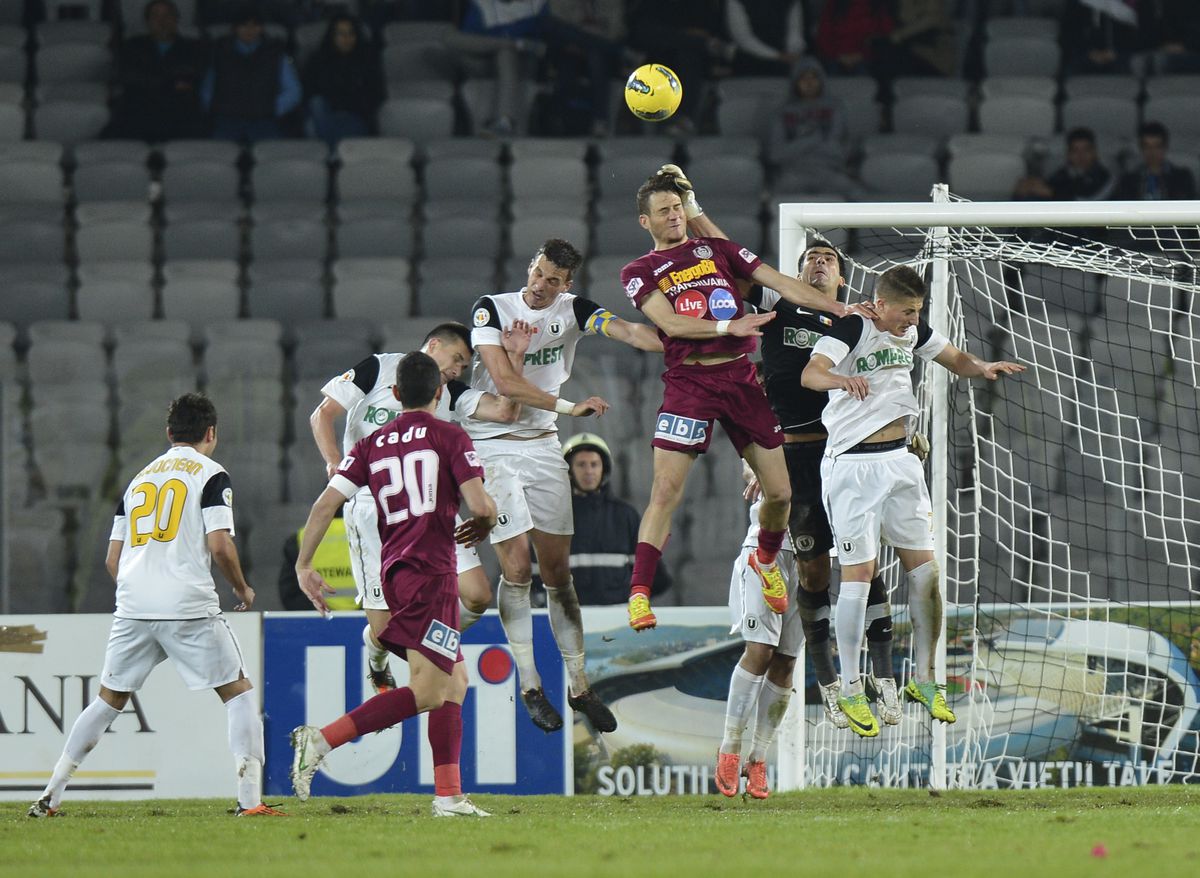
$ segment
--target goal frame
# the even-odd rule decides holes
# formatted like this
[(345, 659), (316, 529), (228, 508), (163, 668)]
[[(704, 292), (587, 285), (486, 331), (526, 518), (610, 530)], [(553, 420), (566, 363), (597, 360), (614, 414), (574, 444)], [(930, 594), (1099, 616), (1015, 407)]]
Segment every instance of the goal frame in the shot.
[[(848, 202), (780, 203), (778, 210), (778, 262), (787, 265), (805, 246), (807, 229), (836, 228), (850, 229), (888, 227), (929, 229), (934, 240), (949, 238), (950, 227), (1015, 227), (1019, 228), (1200, 225), (1200, 201), (1022, 202), (979, 202), (952, 200), (947, 184), (935, 184), (929, 202), (864, 203)], [(932, 430), (929, 484), (933, 511), (936, 564), (945, 572), (949, 475), (947, 434), (949, 377), (944, 369), (929, 370)], [(793, 699), (787, 717), (781, 726), (778, 745), (777, 788), (782, 791), (805, 788), (806, 742), (803, 696), (805, 689), (805, 648), (798, 656), (792, 685), (801, 696)], [(933, 329), (950, 338), (948, 293), (949, 285), (949, 259), (937, 254), (931, 260), (928, 322)], [(947, 785), (945, 724), (934, 723), (931, 745), (930, 789), (944, 789)], [(949, 605), (943, 593), (943, 624), (936, 652), (936, 668), (940, 676), (946, 673), (945, 621)]]

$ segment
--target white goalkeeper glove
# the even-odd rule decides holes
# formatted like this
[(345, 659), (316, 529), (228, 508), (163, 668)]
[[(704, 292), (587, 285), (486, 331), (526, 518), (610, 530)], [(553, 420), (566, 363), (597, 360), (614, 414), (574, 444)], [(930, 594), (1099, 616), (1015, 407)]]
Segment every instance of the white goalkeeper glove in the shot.
[(928, 456), (930, 451), (930, 444), (927, 438), (921, 432), (915, 432), (908, 444), (908, 451), (917, 456), (920, 461), (924, 462)]
[(703, 213), (703, 209), (699, 204), (692, 184), (680, 167), (674, 164), (664, 164), (657, 174), (671, 177), (681, 197), (685, 214), (690, 221)]

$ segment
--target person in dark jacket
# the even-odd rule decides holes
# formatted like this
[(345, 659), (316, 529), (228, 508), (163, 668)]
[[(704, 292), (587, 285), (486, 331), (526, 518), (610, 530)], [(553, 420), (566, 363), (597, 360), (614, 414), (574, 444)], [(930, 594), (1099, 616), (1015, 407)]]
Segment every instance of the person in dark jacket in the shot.
[[(641, 515), (633, 506), (611, 494), (609, 483), (612, 473), (612, 454), (604, 439), (592, 433), (580, 433), (570, 438), (562, 447), (568, 465), (573, 497), (574, 533), (571, 543), (570, 565), (580, 605), (624, 604), (628, 598), (628, 589)], [(671, 588), (672, 580), (665, 564), (659, 563), (651, 593), (658, 595)]]
[(302, 91), (299, 78), (283, 44), (264, 36), (263, 17), (256, 4), (246, 3), (236, 14), (232, 34), (218, 42), (214, 50), (212, 65), (202, 85), (202, 100), (212, 113), (213, 138), (253, 143), (260, 140), (277, 138), (282, 135), (280, 120), (300, 104)]
[(156, 142), (206, 136), (207, 127), (199, 95), (200, 83), (208, 64), (207, 52), (201, 42), (179, 35), (179, 12), (172, 0), (150, 0), (144, 8), (143, 16), (148, 32), (131, 36), (123, 40), (118, 51), (116, 70), (116, 96), (113, 108), (113, 120), (106, 134), (112, 137)]
[(384, 98), (383, 76), (378, 54), (365, 35), (360, 23), (354, 16), (343, 13), (332, 17), (321, 45), (306, 64), (303, 74), (303, 84), (308, 108), (311, 133), (327, 142), (332, 150), (342, 138), (367, 136), (374, 130), (376, 113)]
[(1189, 169), (1176, 166), (1167, 159), (1169, 135), (1165, 126), (1158, 122), (1151, 121), (1141, 125), (1138, 132), (1138, 140), (1142, 163), (1131, 171), (1122, 175), (1113, 194), (1114, 200), (1190, 200), (1198, 197), (1194, 177)]

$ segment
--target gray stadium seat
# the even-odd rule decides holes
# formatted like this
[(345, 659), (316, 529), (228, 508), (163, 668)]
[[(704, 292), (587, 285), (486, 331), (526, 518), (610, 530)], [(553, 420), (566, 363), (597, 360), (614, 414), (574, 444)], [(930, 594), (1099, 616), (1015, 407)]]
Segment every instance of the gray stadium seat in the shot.
[(236, 200), (239, 196), (240, 176), (236, 165), (219, 160), (196, 160), (170, 160), (162, 172), (163, 196), (168, 203), (191, 201), (211, 202)]
[(64, 258), (65, 235), (61, 223), (32, 220), (19, 221), (12, 220), (0, 222), (0, 262), (61, 262)]
[(118, 259), (151, 261), (154, 253), (153, 229), (147, 221), (125, 220), (111, 220), (82, 225), (76, 231), (74, 236), (76, 253), (81, 262)]
[[(468, 79), (461, 85), (461, 95), (470, 123), (472, 134), (480, 134), (486, 124), (492, 120), (497, 104), (495, 80), (487, 79)], [(533, 98), (533, 84), (527, 81), (521, 81), (518, 86), (519, 92), (517, 100), (516, 117), (513, 121), (515, 129), (513, 134), (519, 135), (524, 133)]]
[(150, 185), (150, 175), (144, 161), (108, 161), (87, 164), (76, 168), (72, 178), (72, 190), (76, 201), (124, 201), (145, 200), (149, 197)]
[(354, 278), (337, 280), (332, 289), (332, 313), (335, 318), (350, 319), (392, 319), (409, 315), (412, 309), (412, 290), (406, 278), (397, 277), (392, 279), (376, 278)]
[(128, 280), (96, 280), (81, 284), (76, 294), (76, 313), (80, 319), (111, 323), (150, 320), (155, 314), (155, 292), (149, 281), (139, 283)]
[[(225, 446), (222, 454), (231, 461), (235, 459), (234, 448), (250, 443), (271, 443), (277, 450), (284, 433), (284, 413), (283, 386), (278, 377), (267, 380), (234, 378), (206, 381), (206, 392), (216, 405), (220, 418), (219, 428), (222, 442)], [(230, 467), (236, 488), (237, 471)], [(260, 499), (267, 502), (270, 498), (264, 495)], [(243, 487), (243, 497), (247, 496)]]
[(967, 131), (969, 119), (969, 108), (966, 100), (953, 95), (937, 94), (916, 94), (895, 100), (892, 110), (892, 124), (894, 132), (937, 137), (947, 137), (954, 134)]
[(1074, 97), (1065, 101), (1062, 106), (1062, 127), (1065, 132), (1081, 126), (1089, 128), (1101, 138), (1129, 138), (1136, 132), (1138, 120), (1138, 107), (1135, 100), (1124, 97), (1097, 95), (1096, 96)]
[(290, 220), (271, 221), (258, 223), (252, 228), (250, 238), (251, 249), (255, 258), (274, 259), (325, 258), (329, 238), (324, 222), (298, 218)]
[(716, 196), (736, 194), (747, 200), (758, 197), (764, 185), (763, 165), (758, 159), (750, 156), (724, 155), (692, 159), (687, 169), (688, 176), (705, 192)]
[(567, 216), (541, 215), (540, 216), (514, 220), (510, 227), (510, 239), (512, 252), (518, 256), (535, 253), (549, 237), (561, 238), (573, 242), (580, 250), (586, 250), (589, 231), (587, 222), (577, 217)]
[[(1200, 137), (1200, 118), (1196, 112), (1195, 93), (1187, 95), (1166, 95), (1149, 97), (1144, 105), (1142, 118), (1146, 121), (1158, 121), (1165, 125), (1173, 138)], [(1195, 80), (1200, 81), (1200, 75)]]
[(25, 136), (26, 120), (25, 110), (16, 102), (0, 100), (0, 142), (20, 141)]
[(1059, 70), (1060, 50), (1052, 31), (1041, 36), (1026, 36), (1000, 37), (989, 40), (985, 47), (985, 68), (989, 76), (1012, 75), (1041, 76), (1056, 76)]
[(426, 198), (430, 200), (451, 199), (498, 201), (504, 193), (502, 168), (494, 159), (474, 157), (439, 157), (436, 153), (432, 153), (424, 168), (424, 183)]
[(327, 313), (326, 290), (318, 267), (313, 275), (307, 278), (272, 277), (269, 271), (256, 272), (256, 279), (248, 286), (246, 294), (247, 310), (251, 317), (268, 318), (289, 322), (300, 320), (317, 320), (325, 318)]
[(23, 280), (6, 283), (3, 287), (5, 302), (3, 313), (5, 319), (23, 327), (42, 320), (66, 320), (70, 315), (70, 294), (66, 281), (55, 281)]
[(494, 285), (496, 269), (495, 260), (479, 257), (430, 257), (421, 261), (417, 267), (417, 273), (422, 278), (455, 278), (477, 283), (481, 290), (491, 289)]
[(246, 338), (230, 337), (224, 333), (219, 334), (213, 333), (208, 339), (204, 354), (205, 372), (209, 383), (228, 381), (237, 378), (259, 381), (282, 381), (284, 360), (280, 345), (266, 342), (247, 347)]
[(255, 201), (325, 202), (328, 194), (328, 167), (323, 159), (292, 157), (269, 157), (270, 153), (259, 158), (250, 176)]
[(426, 223), (422, 231), (423, 252), (427, 256), (453, 256), (464, 251), (464, 242), (469, 242), (469, 254), (476, 257), (493, 258), (500, 253), (500, 228), (494, 221), (487, 219), (474, 219), (465, 218), (443, 221), (431, 221)]
[[(343, 218), (336, 228), (337, 252), (338, 258), (360, 257), (409, 258), (413, 252), (413, 229), (409, 220), (393, 216), (363, 216), (355, 219)], [(458, 242), (466, 241), (472, 239), (465, 237)]]
[(196, 219), (172, 221), (167, 224), (162, 233), (163, 255), (165, 260), (187, 259), (192, 260), (212, 259), (221, 260), (238, 260), (241, 249), (241, 229), (230, 220)]
[(416, 198), (417, 188), (412, 163), (414, 149), (412, 141), (402, 138), (389, 137), (372, 139), (346, 138), (339, 143), (338, 154), (342, 164), (335, 181), (340, 200), (389, 199), (411, 203)]
[(893, 99), (899, 99), (916, 95), (935, 94), (966, 100), (970, 90), (970, 84), (967, 80), (959, 78), (949, 78), (937, 76), (904, 76), (895, 78), (892, 82), (891, 87)]
[(178, 278), (165, 285), (162, 290), (162, 312), (165, 319), (186, 321), (196, 330), (213, 320), (235, 318), (239, 316), (241, 305), (241, 293), (237, 285), (215, 279), (201, 278)]
[(39, 105), (33, 112), (33, 132), (37, 138), (68, 145), (95, 139), (108, 122), (109, 112), (104, 102), (68, 100), (51, 100)]
[(588, 199), (588, 178), (587, 167), (582, 160), (571, 158), (540, 157), (514, 161), (509, 170), (511, 189), (514, 200), (523, 200), (543, 198), (554, 198), (566, 203), (577, 203)]
[(1026, 173), (1026, 163), (1020, 155), (988, 153), (951, 157), (948, 169), (948, 179), (952, 193), (976, 200), (1005, 200), (1010, 197), (1015, 181)]
[(410, 264), (407, 259), (399, 258), (346, 258), (335, 261), (331, 266), (331, 271), (336, 281), (363, 278), (396, 279), (407, 279), (410, 272)]
[[(331, 333), (331, 337), (306, 339), (297, 342), (293, 356), (293, 376), (300, 381), (326, 381), (343, 373), (374, 352), (374, 348), (365, 337), (339, 337), (336, 330), (327, 327), (326, 332)], [(294, 441), (305, 441), (309, 434), (307, 417), (320, 401), (320, 393), (309, 399), (296, 398), (293, 434)], [(307, 325), (311, 327), (318, 327), (327, 324), (331, 327), (341, 324), (358, 324), (358, 321), (331, 320)]]
[(452, 103), (442, 98), (408, 96), (388, 98), (379, 108), (377, 118), (380, 134), (384, 136), (409, 138), (419, 145), (435, 140), (448, 137), (454, 133), (455, 111)]
[(165, 282), (185, 278), (207, 278), (236, 283), (241, 275), (238, 263), (232, 259), (173, 259), (163, 263), (163, 277)]
[(1056, 122), (1055, 107), (1051, 99), (1013, 94), (986, 98), (981, 104), (979, 110), (980, 131), (984, 133), (999, 133), (1046, 137), (1054, 133)]
[(103, 82), (107, 79), (112, 62), (108, 49), (101, 45), (90, 45), (78, 43), (64, 43), (56, 45), (43, 46), (34, 54), (34, 63), (39, 84), (73, 81)]
[(1141, 80), (1131, 75), (1101, 74), (1071, 76), (1065, 79), (1063, 85), (1065, 97), (1069, 100), (1088, 97), (1103, 97), (1122, 98), (1136, 103), (1142, 92)]
[(202, 139), (171, 140), (160, 147), (164, 162), (168, 165), (195, 162), (215, 162), (233, 165), (237, 162), (241, 151), (240, 144), (229, 141)]
[(601, 219), (593, 228), (592, 254), (610, 256), (625, 256), (627, 261), (646, 252), (651, 242), (645, 230), (637, 223), (636, 218), (628, 215), (619, 215)]
[(941, 176), (936, 161), (928, 155), (894, 154), (879, 154), (864, 158), (859, 174), (863, 183), (875, 192), (907, 197), (915, 200), (928, 197), (933, 185), (939, 181)]
[(1147, 77), (1144, 82), (1147, 100), (1151, 101), (1161, 97), (1194, 96), (1200, 89), (1200, 75), (1192, 74), (1171, 74), (1169, 75), (1159, 75)]
[(469, 321), (472, 307), (480, 295), (478, 287), (463, 280), (432, 278), (420, 282), (417, 295), (421, 315), (430, 315), (443, 314), (464, 323)]
[(61, 205), (63, 201), (63, 185), (62, 172), (58, 164), (40, 160), (23, 160), (15, 158), (0, 163), (0, 203)]

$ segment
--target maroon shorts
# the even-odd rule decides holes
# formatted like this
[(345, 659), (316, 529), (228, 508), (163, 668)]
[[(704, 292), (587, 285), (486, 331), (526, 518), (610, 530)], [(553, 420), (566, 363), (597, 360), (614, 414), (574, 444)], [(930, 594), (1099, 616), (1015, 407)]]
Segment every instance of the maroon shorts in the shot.
[(384, 578), (384, 593), (391, 615), (387, 626), (379, 637), (380, 642), (392, 652), (406, 659), (405, 650), (417, 650), (445, 673), (451, 673), (456, 662), (461, 661), (459, 622), (459, 599), (456, 573), (433, 575), (424, 574), (402, 565), (391, 567)]
[(652, 446), (668, 450), (703, 454), (710, 444), (714, 421), (720, 422), (739, 454), (751, 443), (770, 450), (783, 444), (783, 432), (756, 377), (753, 365), (748, 357), (742, 357), (716, 365), (681, 365), (670, 369), (662, 376), (665, 387), (663, 401), (658, 414)]

